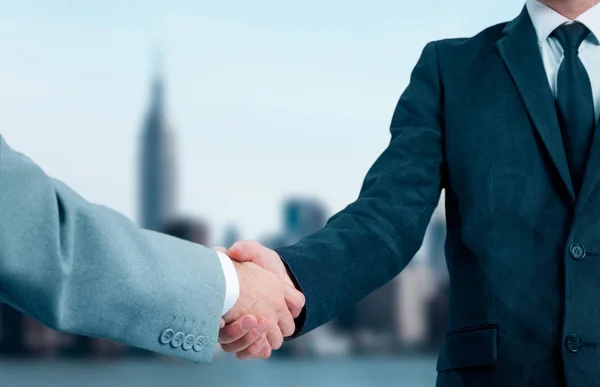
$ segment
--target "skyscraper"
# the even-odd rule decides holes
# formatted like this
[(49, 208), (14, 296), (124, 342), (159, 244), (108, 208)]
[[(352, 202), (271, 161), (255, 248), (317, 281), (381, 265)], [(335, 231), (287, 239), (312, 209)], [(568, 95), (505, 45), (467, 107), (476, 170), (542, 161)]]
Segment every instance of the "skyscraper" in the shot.
[[(169, 127), (166, 114), (165, 97), (165, 86), (160, 71), (156, 71), (151, 87), (150, 103), (142, 129), (139, 165), (139, 225), (143, 228), (163, 233), (174, 215), (175, 195), (175, 157), (173, 139), (173, 135)], [(151, 356), (150, 352), (135, 348), (130, 348), (129, 353), (140, 356), (144, 355)]]
[(283, 205), (282, 214), (283, 229), (281, 233), (264, 238), (261, 243), (270, 248), (275, 248), (290, 245), (305, 237), (314, 233), (323, 227), (327, 220), (327, 211), (320, 201), (312, 198), (304, 197), (294, 197), (286, 200)]
[(158, 71), (152, 84), (150, 104), (144, 124), (141, 141), (140, 170), (140, 226), (155, 231), (161, 231), (173, 213), (174, 209), (175, 171), (172, 133), (167, 123), (165, 103), (165, 88), (163, 80)]
[(299, 239), (314, 233), (323, 227), (327, 220), (326, 210), (319, 201), (309, 198), (302, 198), (298, 197), (289, 199), (285, 202), (283, 211), (284, 215), (284, 228), (287, 233)]

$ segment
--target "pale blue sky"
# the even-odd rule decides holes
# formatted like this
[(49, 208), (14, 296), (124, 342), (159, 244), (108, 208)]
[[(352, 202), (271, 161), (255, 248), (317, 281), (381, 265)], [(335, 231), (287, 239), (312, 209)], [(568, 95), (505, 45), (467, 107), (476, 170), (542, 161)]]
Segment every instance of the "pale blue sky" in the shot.
[(434, 39), (473, 35), (490, 25), (514, 18), (521, 10), (524, 1), (439, 0), (421, 1), (392, 0), (214, 1), (88, 1), (0, 0), (0, 130), (10, 145), (32, 157), (49, 174), (64, 181), (89, 200), (108, 205), (135, 219), (137, 141), (148, 95), (154, 49), (160, 45), (164, 51), (169, 116), (176, 133), (179, 156), (179, 211), (204, 217), (214, 226), (215, 242), (228, 222), (239, 224), (243, 237), (255, 238), (278, 227), (281, 200), (290, 193), (320, 197), (332, 213), (355, 199), (365, 172), (389, 141), (388, 126), (395, 104), (425, 43)]

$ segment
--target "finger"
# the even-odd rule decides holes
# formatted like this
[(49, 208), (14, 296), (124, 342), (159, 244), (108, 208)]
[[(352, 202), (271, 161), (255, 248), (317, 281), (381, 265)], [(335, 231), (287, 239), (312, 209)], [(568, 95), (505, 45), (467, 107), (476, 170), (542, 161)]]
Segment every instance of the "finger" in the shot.
[(228, 344), (236, 341), (246, 335), (249, 331), (255, 327), (257, 323), (256, 318), (252, 315), (246, 315), (241, 318), (231, 323), (220, 330), (219, 335), (219, 344)]
[(264, 345), (259, 355), (258, 354), (258, 358), (262, 359), (266, 359), (270, 357), (272, 353), (272, 349), (268, 343), (265, 345)]
[(214, 250), (215, 250), (222, 253), (227, 254), (227, 249), (224, 247), (220, 246), (216, 246), (215, 248), (214, 246)]
[(289, 312), (290, 311), (286, 311), (279, 319), (278, 324), (279, 327), (283, 337), (288, 337), (292, 335), (295, 331), (295, 325), (294, 320), (292, 316)]
[(221, 329), (225, 327), (225, 323), (224, 319), (221, 319), (220, 322), (220, 329)]
[(259, 339), (253, 344), (246, 349), (240, 352), (236, 353), (236, 357), (241, 360), (251, 359), (254, 358), (258, 358), (262, 351), (263, 352), (265, 347), (270, 348), (270, 346), (267, 340), (266, 334), (262, 334)]
[(267, 339), (270, 345), (273, 350), (278, 350), (281, 346), (283, 342), (283, 336), (278, 326), (276, 326), (268, 331), (267, 332)]
[(247, 333), (241, 338), (231, 343), (226, 344), (222, 344), (222, 347), (225, 352), (239, 352), (245, 350), (252, 345), (253, 345), (262, 337), (267, 326), (267, 320), (261, 319), (258, 323), (255, 328), (251, 330)]
[(246, 261), (252, 261), (259, 257), (261, 250), (261, 246), (258, 242), (254, 241), (240, 241), (233, 244), (227, 252), (228, 255), (233, 259), (241, 262)]
[(284, 291), (284, 295), (287, 307), (294, 318), (298, 317), (302, 311), (305, 305), (305, 298), (303, 294), (299, 291), (286, 284), (283, 287)]

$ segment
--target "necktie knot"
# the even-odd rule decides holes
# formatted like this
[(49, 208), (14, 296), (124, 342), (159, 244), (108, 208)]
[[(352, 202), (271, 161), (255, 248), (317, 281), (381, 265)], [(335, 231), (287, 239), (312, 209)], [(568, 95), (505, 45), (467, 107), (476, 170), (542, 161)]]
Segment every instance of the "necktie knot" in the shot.
[(590, 33), (590, 30), (584, 25), (578, 22), (574, 22), (576, 23), (564, 24), (555, 29), (551, 36), (556, 38), (562, 47), (566, 55), (573, 52), (577, 52), (581, 44), (587, 37)]

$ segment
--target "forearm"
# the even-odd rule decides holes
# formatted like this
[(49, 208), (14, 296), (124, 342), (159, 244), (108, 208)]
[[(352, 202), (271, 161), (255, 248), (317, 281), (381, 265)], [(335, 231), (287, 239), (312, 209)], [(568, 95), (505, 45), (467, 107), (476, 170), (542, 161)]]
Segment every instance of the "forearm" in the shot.
[[(210, 361), (216, 343), (225, 292), (225, 284), (219, 259), (214, 251), (192, 243), (138, 228), (124, 216), (105, 207), (87, 202), (61, 182), (49, 178), (32, 161), (12, 150), (0, 137), (0, 282), (4, 293), (3, 300), (51, 327), (61, 331), (109, 339), (130, 345), (193, 361)], [(202, 338), (203, 346), (197, 351), (158, 342), (161, 332), (168, 327)]]
[(421, 245), (426, 227), (436, 206), (424, 206), (411, 222), (401, 227), (395, 227), (373, 215), (364, 215), (361, 208), (363, 204), (358, 201), (330, 221), (324, 229), (291, 246), (276, 249), (288, 267), (291, 276), (306, 298), (306, 307), (301, 317), (297, 322), (298, 330), (294, 337), (301, 335), (325, 323), (356, 303), (368, 294), (394, 278), (410, 261)]
[(444, 164), (442, 102), (442, 91), (436, 47), (434, 43), (426, 46), (420, 59), (412, 74), (410, 84), (399, 100), (392, 119), (390, 144), (373, 165), (366, 176), (358, 199), (331, 219), (324, 229), (292, 246), (277, 250), (306, 298), (305, 317), (296, 323), (302, 328), (298, 333), (302, 334), (324, 323), (397, 275), (409, 262), (421, 245), (427, 225), (438, 203), (441, 190), (444, 184)]

